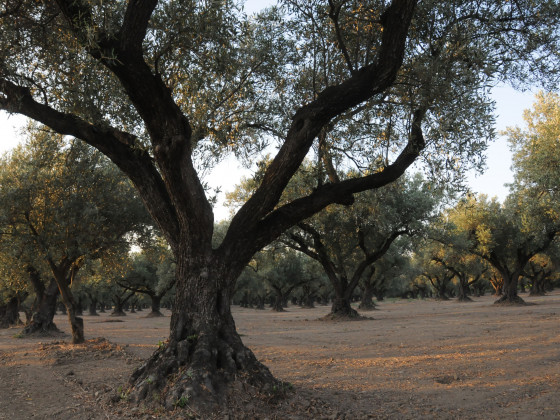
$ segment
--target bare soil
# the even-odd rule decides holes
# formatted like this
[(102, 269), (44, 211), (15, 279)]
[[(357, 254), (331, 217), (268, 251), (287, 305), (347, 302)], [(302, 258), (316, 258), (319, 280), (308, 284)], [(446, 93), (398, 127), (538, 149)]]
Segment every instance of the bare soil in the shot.
[[(324, 305), (311, 310), (292, 307), (282, 313), (233, 307), (239, 333), (244, 341), (277, 377), (292, 384), (294, 390), (287, 398), (273, 401), (233, 400), (228, 414), (221, 413), (218, 418), (293, 419), (321, 418), (340, 419), (381, 418), (396, 419), (560, 419), (560, 291), (542, 297), (522, 297), (532, 305), (497, 307), (492, 296), (474, 298), (473, 302), (422, 300), (390, 300), (379, 304), (377, 310), (363, 313), (372, 319), (356, 321), (319, 321), (330, 309)], [(130, 374), (168, 335), (169, 311), (164, 318), (145, 318), (148, 310), (118, 318), (107, 316), (84, 316), (86, 337), (92, 338), (84, 345), (70, 346), (69, 326), (65, 316), (56, 315), (55, 323), (67, 334), (38, 338), (16, 338), (19, 328), (0, 330), (0, 419), (65, 419), (186, 418), (186, 412), (178, 407), (174, 413), (151, 411), (128, 404), (120, 386), (125, 385)]]

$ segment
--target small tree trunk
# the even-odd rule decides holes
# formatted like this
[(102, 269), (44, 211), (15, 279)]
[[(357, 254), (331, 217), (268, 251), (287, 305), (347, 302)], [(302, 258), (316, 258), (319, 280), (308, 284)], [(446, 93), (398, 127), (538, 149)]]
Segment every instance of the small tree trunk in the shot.
[(151, 299), (151, 312), (145, 317), (162, 317), (163, 315), (160, 310), (161, 306), (161, 302), (162, 296), (161, 296), (157, 294), (151, 294), (153, 295), (149, 295)]
[(312, 294), (306, 294), (302, 300), (302, 305), (300, 305), (304, 308), (313, 308), (315, 307), (314, 302), (314, 295)]
[(58, 278), (57, 282), (63, 303), (66, 308), (69, 322), (71, 327), (72, 337), (72, 344), (78, 344), (85, 342), (83, 319), (78, 316), (78, 306), (71, 292), (68, 281), (64, 278)]
[(531, 284), (529, 296), (542, 296), (546, 295), (545, 281), (546, 277), (546, 273), (542, 272), (541, 272), (532, 277), (531, 282)]
[(113, 300), (114, 306), (113, 310), (110, 315), (113, 316), (126, 316), (126, 314), (124, 310), (124, 306), (125, 302), (121, 299), (117, 298)]
[(458, 296), (458, 301), (463, 302), (470, 302), (473, 300), (468, 296), (469, 290), (469, 288), (468, 279), (464, 277), (460, 277), (459, 279)]
[(19, 316), (19, 312), (20, 300), (17, 295), (11, 298), (6, 304), (0, 306), (0, 328), (8, 328), (17, 325), (21, 323)]
[(328, 317), (338, 317), (357, 318), (359, 315), (357, 311), (351, 307), (350, 298), (345, 296), (339, 297), (338, 296), (334, 298), (331, 308), (331, 311)]
[(263, 296), (258, 295), (256, 296), (255, 309), (262, 310), (266, 309), (265, 308), (265, 302), (266, 298)]
[(89, 315), (92, 316), (99, 316), (99, 314), (97, 312), (97, 300), (92, 297), (90, 297), (90, 301), (88, 311), (89, 309)]
[(282, 312), (284, 311), (283, 298), (282, 294), (279, 290), (275, 290), (275, 295), (272, 307), (272, 310), (278, 312)]
[(363, 288), (361, 300), (359, 307), (359, 309), (364, 310), (373, 310), (375, 309), (375, 305), (373, 301), (374, 291), (374, 286), (370, 282), (366, 282), (363, 286)]

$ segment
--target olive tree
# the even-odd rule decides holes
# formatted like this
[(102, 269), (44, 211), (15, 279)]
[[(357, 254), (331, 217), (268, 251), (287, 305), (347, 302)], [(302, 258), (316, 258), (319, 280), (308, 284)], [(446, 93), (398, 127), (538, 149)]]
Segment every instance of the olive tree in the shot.
[[(28, 331), (50, 329), (57, 293), (53, 291), (53, 278), (67, 311), (74, 343), (84, 342), (83, 320), (79, 316), (79, 303), (75, 298), (71, 287), (87, 259), (101, 258), (104, 254), (127, 252), (134, 234), (142, 235), (149, 225), (149, 218), (128, 181), (108, 159), (82, 142), (67, 141), (61, 136), (37, 127), (31, 127), (29, 140), (0, 163), (0, 224), (3, 230), (2, 241), (4, 246), (9, 245), (26, 271), (39, 299), (44, 302), (37, 304), (38, 313)], [(50, 285), (44, 284), (49, 279)]]
[[(0, 109), (34, 118), (60, 133), (82, 139), (108, 156), (131, 179), (177, 260), (175, 300), (168, 343), (131, 377), (132, 399), (142, 400), (165, 388), (162, 400), (171, 408), (179, 398), (197, 395), (196, 402), (223, 400), (230, 383), (242, 377), (257, 386), (272, 386), (276, 381), (240, 340), (229, 308), (237, 278), (254, 254), (293, 226), (333, 203), (352, 204), (354, 194), (393, 183), (420, 155), (436, 164), (465, 168), (461, 158), (480, 156), (485, 140), (491, 138), (492, 106), (487, 90), (495, 80), (524, 74), (547, 75), (555, 50), (559, 8), (556, 1), (422, 1), (411, 0), (330, 2), (288, 0), (259, 17), (247, 19), (234, 0), (192, 2), (145, 0), (102, 2), (83, 0), (9, 0), (0, 8)], [(230, 151), (243, 158), (263, 148), (270, 135), (279, 142), (277, 152), (250, 198), (236, 213), (221, 244), (212, 246), (214, 224), (212, 208), (202, 177), (207, 166)], [(332, 163), (354, 161), (358, 169), (355, 176), (338, 182), (322, 182), (312, 191), (278, 207), (283, 190), (313, 147)]]

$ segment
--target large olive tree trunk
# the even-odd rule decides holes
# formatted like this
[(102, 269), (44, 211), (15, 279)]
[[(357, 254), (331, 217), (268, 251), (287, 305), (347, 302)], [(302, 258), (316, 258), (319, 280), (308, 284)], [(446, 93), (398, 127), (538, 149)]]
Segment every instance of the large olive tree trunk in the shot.
[(145, 142), (121, 126), (112, 127), (106, 122), (95, 124), (85, 115), (66, 113), (36, 100), (28, 88), (0, 76), (1, 106), (39, 121), (61, 134), (70, 135), (85, 141), (105, 154), (131, 179), (144, 203), (172, 249), (177, 265), (176, 283), (177, 295), (173, 309), (169, 339), (131, 379), (131, 395), (137, 399), (154, 398), (153, 389), (169, 407), (186, 395), (199, 395), (198, 406), (210, 394), (209, 400), (223, 400), (228, 382), (242, 378), (249, 383), (272, 386), (277, 383), (269, 372), (241, 342), (231, 315), (229, 301), (238, 275), (254, 254), (276, 239), (285, 231), (333, 203), (353, 204), (353, 194), (382, 187), (398, 179), (417, 158), (425, 145), (421, 124), (428, 107), (424, 103), (413, 111), (408, 142), (393, 162), (380, 171), (333, 184), (326, 184), (289, 203), (281, 204), (280, 200), (287, 185), (307, 156), (321, 130), (335, 118), (391, 88), (403, 63), (410, 25), (417, 0), (393, 0), (381, 16), (381, 41), (370, 64), (351, 72), (345, 80), (324, 90), (296, 111), (285, 130), (283, 145), (264, 172), (259, 186), (235, 215), (219, 248), (212, 250), (213, 212), (197, 170), (195, 148), (205, 130), (193, 124), (178, 103), (175, 91), (145, 57), (144, 41), (153, 36), (148, 31), (150, 20), (159, 2), (130, 0), (123, 14), (121, 27), (108, 33), (95, 24), (95, 12), (91, 3), (68, 0), (57, 0), (56, 4), (63, 19), (59, 22), (90, 57), (113, 75), (143, 124), (150, 144), (148, 151)]
[(38, 272), (31, 268), (28, 269), (30, 281), (35, 291), (36, 298), (32, 308), (31, 322), (27, 324), (23, 331), (25, 335), (36, 333), (44, 333), (48, 332), (59, 331), (54, 322), (54, 316), (56, 312), (57, 299), (59, 294), (58, 286), (53, 277), (45, 288)]
[[(279, 383), (265, 366), (258, 361), (252, 352), (243, 344), (235, 326), (230, 307), (232, 284), (232, 275), (224, 265), (204, 264), (194, 266), (183, 259), (177, 265), (177, 289), (168, 342), (163, 346), (141, 367), (134, 373), (130, 381), (133, 386), (131, 397), (138, 401), (157, 394), (163, 404), (171, 409), (181, 400), (186, 401), (196, 399), (197, 405), (204, 404), (225, 403), (225, 390), (227, 385), (240, 377), (260, 390), (271, 390), (273, 385)], [(167, 382), (170, 375), (177, 375), (175, 382)]]

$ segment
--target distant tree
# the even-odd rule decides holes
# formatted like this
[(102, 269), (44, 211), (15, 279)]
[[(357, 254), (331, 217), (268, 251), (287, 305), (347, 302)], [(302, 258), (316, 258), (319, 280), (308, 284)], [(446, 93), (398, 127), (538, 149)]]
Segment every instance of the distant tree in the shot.
[(533, 194), (538, 195), (540, 200), (547, 200), (551, 209), (558, 213), (560, 205), (560, 95), (555, 93), (545, 93), (541, 92), (536, 95), (532, 109), (525, 110), (523, 116), (525, 127), (508, 128), (505, 132), (513, 152), (514, 189), (520, 191), (532, 191)]
[(285, 244), (319, 262), (333, 286), (335, 296), (330, 316), (339, 316), (356, 317), (357, 313), (350, 305), (353, 293), (368, 269), (388, 252), (393, 242), (402, 235), (414, 235), (423, 229), (425, 224), (434, 214), (438, 194), (425, 184), (420, 177), (408, 180), (402, 180), (375, 192), (364, 193), (356, 198), (356, 203), (352, 208), (334, 207), (304, 222), (300, 222), (283, 240)]
[(254, 259), (247, 266), (241, 274), (239, 280), (235, 293), (237, 299), (242, 307), (249, 307), (261, 310), (265, 310), (265, 301), (270, 295), (270, 291), (261, 275), (260, 276), (258, 265), (258, 254), (256, 254)]
[(455, 208), (451, 209), (448, 216), (451, 230), (455, 236), (463, 236), (464, 252), (469, 252), (488, 262), (499, 274), (503, 281), (501, 298), (495, 303), (507, 303), (524, 302), (518, 295), (518, 282), (527, 263), (532, 258), (549, 247), (560, 232), (560, 220), (550, 213), (547, 205), (526, 192), (511, 193), (503, 205), (495, 199), (488, 201), (485, 196), (476, 197), (471, 196), (459, 202)]
[(454, 279), (457, 283), (457, 288), (458, 300), (466, 302), (473, 300), (469, 297), (472, 288), (476, 286), (481, 281), (488, 269), (488, 263), (483, 259), (465, 250), (469, 245), (465, 242), (465, 236), (460, 232), (455, 236), (456, 231), (445, 230), (445, 226), (438, 228), (437, 223), (432, 225), (432, 230), (431, 234), (432, 238), (429, 248), (431, 253), (431, 260), (445, 269), (454, 274)]
[(359, 307), (362, 310), (371, 310), (375, 308), (373, 300), (374, 295), (377, 301), (382, 301), (391, 285), (392, 281), (408, 262), (408, 258), (405, 254), (409, 251), (410, 241), (405, 237), (400, 237), (393, 245), (384, 256), (383, 256), (366, 270), (359, 284), (362, 291), (361, 301)]
[(436, 299), (444, 300), (448, 300), (454, 293), (452, 289), (452, 281), (455, 276), (454, 272), (444, 265), (440, 263), (443, 251), (442, 247), (437, 244), (432, 243), (430, 244), (426, 244), (422, 250), (418, 262), (420, 262), (420, 272), (418, 276), (426, 279), (432, 287)]
[(530, 289), (530, 296), (541, 296), (545, 295), (547, 291), (552, 289), (552, 283), (555, 277), (558, 278), (558, 267), (556, 267), (550, 257), (544, 254), (537, 254), (529, 260), (528, 264), (524, 267), (523, 276), (529, 279)]
[(6, 243), (3, 239), (3, 235), (0, 230), (0, 328), (6, 328), (17, 325), (21, 323), (19, 312), (24, 309), (22, 304), (30, 294), (31, 289), (27, 281), (27, 274), (24, 268), (17, 259), (13, 258), (13, 247), (5, 248)]
[[(149, 218), (129, 182), (107, 158), (83, 143), (74, 141), (69, 142), (62, 137), (42, 128), (31, 126), (28, 131), (29, 139), (25, 145), (19, 147), (0, 163), (0, 212), (4, 241), (9, 236), (9, 243), (19, 254), (26, 267), (39, 299), (53, 298), (51, 288), (39, 284), (45, 277), (46, 270), (35, 265), (46, 265), (57, 285), (67, 311), (72, 331), (72, 339), (74, 343), (84, 342), (83, 321), (79, 316), (79, 303), (72, 293), (71, 287), (86, 259), (101, 258), (105, 253), (127, 252), (133, 234), (142, 235), (149, 223)], [(40, 320), (41, 328), (48, 327), (49, 320)]]
[(264, 252), (267, 259), (266, 263), (266, 271), (261, 274), (271, 289), (274, 299), (272, 307), (274, 311), (280, 312), (284, 311), (290, 296), (295, 289), (311, 281), (311, 276), (305, 270), (305, 264), (302, 260), (302, 257), (290, 249), (274, 248)]
[(175, 275), (174, 277), (175, 265), (172, 256), (165, 244), (154, 239), (154, 243), (150, 246), (144, 247), (140, 253), (133, 254), (130, 269), (122, 278), (117, 281), (119, 286), (129, 291), (145, 295), (149, 297), (151, 301), (151, 311), (146, 317), (156, 317), (163, 316), (160, 310), (163, 297), (171, 290), (175, 282)]

